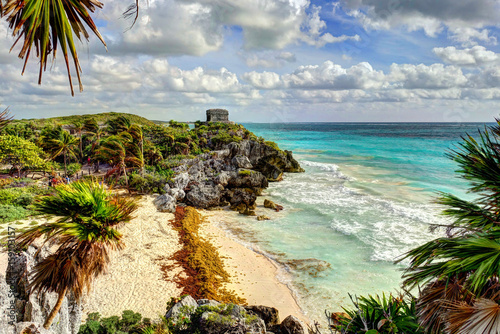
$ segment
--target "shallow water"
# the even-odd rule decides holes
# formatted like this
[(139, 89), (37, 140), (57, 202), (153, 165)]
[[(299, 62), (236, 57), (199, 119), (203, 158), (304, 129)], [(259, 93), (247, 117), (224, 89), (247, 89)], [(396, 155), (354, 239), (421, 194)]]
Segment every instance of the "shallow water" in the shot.
[(465, 133), (475, 134), (485, 124), (423, 123), (370, 124), (348, 123), (306, 123), (302, 124), (244, 124), (247, 128), (259, 136), (277, 142), (282, 149), (291, 149), (307, 173), (287, 174), (282, 182), (272, 183), (267, 191), (266, 197), (284, 206), (285, 210), (279, 213), (270, 212), (271, 221), (259, 222), (252, 218), (238, 220), (239, 236), (284, 266), (283, 279), (289, 278), (301, 305), (312, 320), (324, 318), (324, 310), (341, 311), (341, 306), (350, 306), (348, 293), (356, 295), (386, 291), (396, 291), (400, 284), (403, 265), (395, 265), (393, 261), (409, 250), (439, 235), (439, 231), (433, 233), (429, 232), (429, 225), (447, 223), (446, 219), (439, 215), (440, 208), (432, 203), (437, 191), (445, 191), (467, 198), (465, 181), (455, 177), (456, 164), (443, 155), (457, 144)]

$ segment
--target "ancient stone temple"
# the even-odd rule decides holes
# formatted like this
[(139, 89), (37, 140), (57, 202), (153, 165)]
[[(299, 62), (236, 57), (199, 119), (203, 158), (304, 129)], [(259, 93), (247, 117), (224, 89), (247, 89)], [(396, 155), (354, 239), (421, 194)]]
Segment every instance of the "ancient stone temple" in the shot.
[(228, 110), (224, 109), (210, 109), (206, 111), (207, 120), (207, 124), (209, 122), (222, 122), (227, 123), (229, 122), (228, 115), (229, 114)]

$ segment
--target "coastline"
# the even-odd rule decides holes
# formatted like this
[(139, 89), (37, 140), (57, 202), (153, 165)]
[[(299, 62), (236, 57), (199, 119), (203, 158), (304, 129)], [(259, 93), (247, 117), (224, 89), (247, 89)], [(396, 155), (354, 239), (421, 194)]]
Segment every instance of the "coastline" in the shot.
[[(121, 311), (129, 309), (155, 320), (166, 312), (166, 305), (171, 297), (180, 297), (181, 291), (173, 280), (176, 275), (183, 275), (179, 266), (169, 259), (181, 246), (176, 232), (169, 221), (175, 217), (170, 213), (158, 212), (152, 202), (153, 196), (143, 196), (140, 201), (140, 207), (134, 219), (119, 229), (123, 233), (126, 246), (122, 251), (114, 253), (107, 273), (97, 278), (94, 282), (92, 290), (82, 305), (84, 320), (89, 313), (98, 312), (103, 316), (121, 315)], [(206, 218), (200, 229), (200, 235), (206, 238), (218, 249), (226, 270), (230, 275), (230, 282), (225, 285), (226, 289), (233, 290), (240, 296), (246, 299), (249, 305), (263, 305), (278, 308), (281, 320), (291, 314), (306, 323), (311, 323), (297, 303), (291, 290), (277, 278), (278, 268), (270, 259), (246, 247), (232, 238), (221, 228), (216, 225), (232, 212), (222, 211), (209, 211), (197, 209)], [(168, 273), (162, 270), (164, 265), (169, 267)]]
[(248, 305), (262, 305), (277, 308), (279, 313), (281, 321), (289, 315), (293, 315), (308, 325), (311, 322), (298, 304), (292, 290), (278, 279), (279, 266), (267, 257), (247, 247), (233, 238), (222, 228), (218, 226), (233, 211), (217, 210), (214, 211), (198, 210), (206, 219), (200, 230), (202, 236), (210, 240), (213, 245), (217, 247), (223, 259), (225, 267), (231, 276), (230, 282), (225, 285), (227, 289), (236, 291), (239, 296), (244, 297), (247, 301)]

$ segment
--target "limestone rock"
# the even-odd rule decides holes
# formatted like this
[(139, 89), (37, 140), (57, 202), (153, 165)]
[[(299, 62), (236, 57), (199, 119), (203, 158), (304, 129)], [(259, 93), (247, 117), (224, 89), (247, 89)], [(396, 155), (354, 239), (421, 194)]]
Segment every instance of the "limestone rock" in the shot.
[[(223, 312), (204, 312), (201, 317), (200, 322), (200, 332), (206, 334), (219, 334), (223, 333), (240, 334), (266, 334), (266, 329), (264, 321), (258, 317), (252, 316), (246, 312), (244, 308), (240, 306), (232, 304), (228, 304)], [(227, 310), (228, 306), (232, 309)]]
[(280, 325), (281, 331), (285, 333), (294, 334), (308, 334), (308, 331), (306, 326), (299, 319), (292, 315), (287, 316)]
[(266, 199), (264, 201), (264, 206), (265, 208), (269, 208), (274, 210), (278, 212), (282, 210), (283, 210), (283, 206), (280, 205), (273, 202), (273, 201)]
[(43, 326), (43, 325), (39, 323), (27, 322), (21, 322), (16, 324), (15, 328), (15, 333), (18, 334), (55, 334), (55, 332), (51, 330), (46, 330)]
[(257, 217), (258, 222), (259, 221), (269, 220), (271, 219), (267, 216), (265, 215), (261, 215)]
[(171, 196), (177, 201), (184, 199), (185, 195), (185, 194), (184, 190), (176, 188), (170, 188), (167, 193)]
[(165, 318), (172, 318), (175, 322), (178, 317), (181, 316), (189, 316), (193, 314), (198, 306), (198, 304), (195, 299), (188, 295), (184, 297), (178, 302), (170, 309), (169, 309), (165, 315)]
[(238, 168), (244, 168), (249, 169), (253, 168), (253, 167), (250, 161), (246, 156), (241, 155), (237, 155), (232, 158), (232, 164), (236, 166)]
[(221, 305), (221, 303), (217, 301), (206, 299), (200, 299), (196, 301), (199, 306), (208, 306), (215, 307)]
[[(72, 294), (68, 294), (64, 299), (60, 310), (50, 328), (50, 331), (45, 331), (42, 327), (42, 325), (58, 299), (57, 293), (44, 293), (38, 294), (35, 292), (31, 293), (29, 288), (30, 280), (28, 273), (31, 272), (36, 263), (49, 254), (48, 250), (45, 248), (38, 249), (30, 245), (26, 252), (22, 252), (9, 256), (9, 262), (7, 270), (7, 282), (14, 285), (15, 297), (12, 298), (1, 296), (0, 300), (8, 300), (10, 304), (15, 305), (15, 311), (17, 318), (16, 331), (21, 332), (25, 327), (27, 331), (43, 334), (47, 333), (58, 334), (77, 334), (81, 323), (81, 309)], [(0, 291), (4, 291), (1, 287)]]
[(219, 205), (222, 194), (221, 187), (217, 186), (201, 185), (193, 185), (190, 190), (186, 195), (186, 199), (189, 204), (195, 206), (195, 207), (208, 208)]
[(215, 181), (216, 183), (221, 185), (225, 187), (228, 183), (231, 178), (231, 174), (225, 171), (223, 171), (218, 175), (216, 176)]
[(228, 187), (233, 188), (268, 188), (268, 181), (266, 177), (262, 173), (255, 171), (241, 169), (236, 173), (232, 173), (232, 176), (228, 183)]
[(247, 311), (255, 314), (264, 320), (267, 329), (269, 330), (272, 326), (280, 324), (279, 311), (275, 308), (266, 306), (258, 305), (254, 305), (250, 306), (246, 306), (245, 308)]
[(175, 198), (168, 194), (164, 194), (155, 198), (153, 201), (158, 211), (163, 212), (171, 212), (171, 213), (175, 212), (176, 206), (176, 202)]
[(232, 206), (236, 206), (240, 204), (244, 204), (248, 206), (250, 206), (254, 204), (256, 199), (256, 195), (249, 190), (247, 189), (235, 189), (229, 201), (230, 202)]
[(173, 183), (176, 189), (177, 188), (183, 190), (186, 188), (190, 180), (189, 174), (187, 173), (180, 173), (173, 179)]

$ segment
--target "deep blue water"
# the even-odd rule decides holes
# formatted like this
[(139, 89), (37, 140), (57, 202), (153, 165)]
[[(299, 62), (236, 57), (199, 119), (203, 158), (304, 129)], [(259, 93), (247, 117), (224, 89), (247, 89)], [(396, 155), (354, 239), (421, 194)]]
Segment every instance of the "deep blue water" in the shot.
[(293, 123), (289, 124), (243, 124), (250, 130), (266, 139), (277, 142), (282, 149), (291, 150), (307, 172), (298, 174), (287, 174), (282, 182), (271, 184), (265, 196), (282, 205), (286, 208), (280, 213), (270, 213), (271, 220), (264, 223), (251, 219), (239, 219), (238, 226), (244, 232), (242, 237), (283, 265), (282, 278), (294, 288), (301, 305), (311, 318), (321, 318), (325, 309), (341, 311), (340, 305), (349, 305), (348, 293), (361, 294), (394, 291), (399, 287), (402, 266), (393, 264), (394, 260), (412, 248), (439, 235), (428, 230), (431, 224), (448, 222), (439, 214), (441, 209), (433, 203), (437, 191), (450, 192), (463, 197), (471, 197), (466, 192), (467, 183), (456, 176), (457, 165), (444, 155), (458, 144), (466, 133), (477, 135), (478, 129), (484, 129), (485, 123)]

